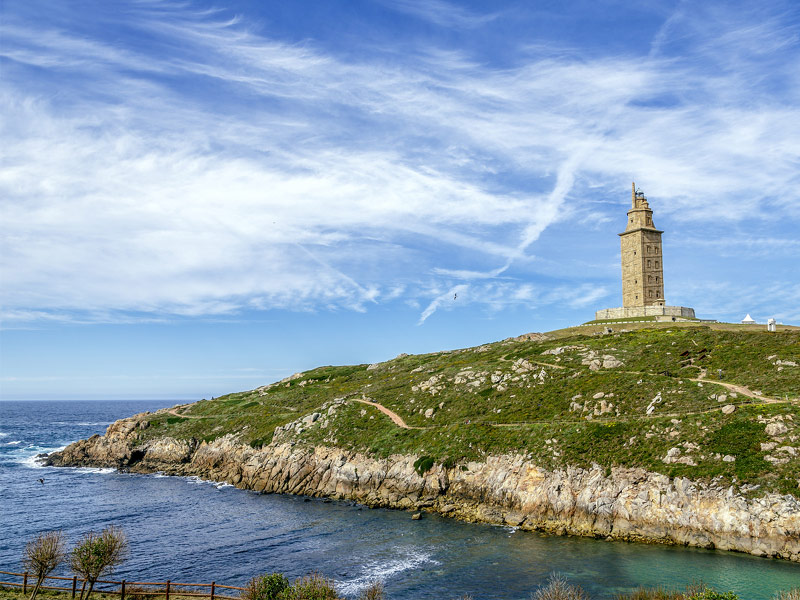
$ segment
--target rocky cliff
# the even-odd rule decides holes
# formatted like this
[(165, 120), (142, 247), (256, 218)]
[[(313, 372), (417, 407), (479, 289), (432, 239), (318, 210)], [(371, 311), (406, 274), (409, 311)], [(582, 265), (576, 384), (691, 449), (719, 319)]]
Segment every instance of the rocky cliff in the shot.
[(449, 468), (437, 463), (421, 475), (415, 468), (416, 455), (394, 455), (381, 459), (329, 445), (308, 445), (291, 440), (277, 431), (272, 442), (258, 449), (239, 441), (235, 435), (225, 435), (209, 443), (167, 437), (147, 438), (141, 435), (152, 416), (144, 414), (112, 423), (105, 435), (79, 441), (48, 457), (47, 463), (57, 466), (110, 466), (138, 472), (162, 472), (175, 475), (193, 475), (267, 493), (286, 493), (354, 500), (370, 506), (426, 510), (471, 521), (500, 524), (555, 533), (735, 550), (758, 555), (800, 561), (800, 502), (794, 496), (769, 493), (753, 499), (733, 487), (701, 483), (635, 468), (567, 467), (547, 470), (516, 454), (486, 456), (485, 460), (464, 462)]

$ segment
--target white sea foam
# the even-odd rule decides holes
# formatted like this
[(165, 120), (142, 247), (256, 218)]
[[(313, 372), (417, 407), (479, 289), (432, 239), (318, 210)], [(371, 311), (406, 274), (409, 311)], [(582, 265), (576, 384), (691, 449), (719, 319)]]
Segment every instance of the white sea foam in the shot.
[(23, 457), (15, 461), (16, 462), (25, 466), (29, 468), (36, 469), (41, 469), (46, 467), (42, 463), (43, 459), (39, 457), (38, 453), (29, 456)]
[(376, 581), (384, 582), (396, 575), (405, 571), (416, 569), (425, 564), (434, 565), (440, 564), (438, 560), (433, 559), (429, 553), (409, 551), (405, 555), (385, 560), (374, 560), (367, 562), (363, 565), (364, 573), (352, 579), (346, 580), (335, 580), (337, 591), (345, 595), (354, 595)]
[(10, 461), (19, 464), (23, 465), (29, 468), (40, 469), (46, 466), (41, 464), (42, 460), (39, 456), (41, 454), (48, 454), (52, 452), (63, 450), (66, 446), (50, 447), (46, 447), (30, 445), (24, 448), (18, 448), (9, 453)]
[(197, 476), (186, 476), (186, 481), (192, 484), (200, 485), (203, 484), (212, 485), (218, 489), (221, 489), (227, 487), (233, 487), (232, 485), (226, 482), (221, 482), (210, 480), (203, 479)]
[(10, 434), (4, 432), (0, 432), (0, 438), (5, 437), (6, 437)]
[(192, 483), (196, 485), (200, 485), (205, 483), (213, 485), (218, 482), (215, 481), (211, 481), (207, 479), (203, 479), (195, 475), (190, 475), (185, 479), (190, 483)]
[(118, 471), (114, 468), (106, 468), (84, 467), (75, 468), (75, 472), (80, 473), (84, 473), (103, 474), (103, 475), (116, 473)]

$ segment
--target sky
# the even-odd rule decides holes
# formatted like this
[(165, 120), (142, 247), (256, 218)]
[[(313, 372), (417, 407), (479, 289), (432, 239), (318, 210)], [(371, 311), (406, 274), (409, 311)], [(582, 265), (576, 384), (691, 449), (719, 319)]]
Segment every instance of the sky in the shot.
[(646, 193), (662, 236), (666, 303), (695, 308), (698, 317), (738, 322), (746, 314), (800, 325), (800, 5), (796, 1), (738, 2), (503, 1), (395, 0), (72, 1), (0, 0), (0, 399), (200, 399), (253, 388), (319, 365), (378, 362), (398, 355), (452, 349), (586, 322), (598, 309), (621, 306), (619, 232), (624, 230), (632, 181)]

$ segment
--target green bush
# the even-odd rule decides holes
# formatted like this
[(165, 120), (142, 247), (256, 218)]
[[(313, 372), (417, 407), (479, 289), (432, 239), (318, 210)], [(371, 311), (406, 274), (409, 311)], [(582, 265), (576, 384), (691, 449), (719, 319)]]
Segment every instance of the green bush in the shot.
[(242, 593), (243, 600), (277, 600), (282, 592), (290, 587), (289, 581), (283, 574), (277, 573), (271, 573), (253, 577), (248, 583), (245, 590)]
[(692, 595), (687, 597), (687, 600), (739, 600), (738, 596), (733, 592), (727, 592), (723, 593), (717, 592), (709, 588), (705, 588), (701, 593)]
[(442, 462), (442, 466), (446, 469), (454, 469), (457, 463), (457, 458), (451, 456), (447, 458)]
[(294, 585), (282, 591), (277, 598), (280, 600), (341, 600), (334, 588), (332, 581), (319, 574), (315, 573), (295, 581)]
[[(621, 594), (616, 596), (616, 600), (739, 600), (738, 596), (733, 592), (727, 592), (723, 593), (717, 592), (701, 583), (696, 583), (686, 587), (685, 593), (672, 590), (666, 590), (660, 587), (653, 589), (640, 588), (629, 594)], [(791, 598), (786, 598), (785, 600), (795, 600)], [(784, 600), (783, 597), (777, 600)]]
[(428, 456), (422, 456), (415, 461), (413, 466), (417, 473), (422, 476), (431, 469), (435, 461), (434, 457)]

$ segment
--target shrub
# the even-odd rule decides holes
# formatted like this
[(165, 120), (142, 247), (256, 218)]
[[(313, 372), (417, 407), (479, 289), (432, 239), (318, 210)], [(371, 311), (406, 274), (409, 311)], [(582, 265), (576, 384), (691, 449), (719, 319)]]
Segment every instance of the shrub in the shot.
[(117, 565), (122, 563), (126, 557), (128, 549), (128, 543), (124, 532), (116, 527), (110, 526), (98, 533), (89, 531), (73, 549), (71, 553), (70, 560), (72, 570), (85, 579), (89, 585), (85, 597), (82, 589), (80, 599), (89, 598), (95, 583), (102, 574), (109, 572)]
[(385, 600), (385, 594), (383, 586), (381, 582), (376, 581), (363, 590), (359, 596), (359, 600)]
[(442, 462), (442, 466), (446, 469), (451, 469), (455, 468), (458, 459), (457, 458), (453, 456), (449, 456), (443, 461)]
[(618, 600), (739, 600), (738, 596), (733, 592), (727, 592), (723, 593), (717, 592), (701, 583), (695, 583), (688, 586), (685, 592), (669, 591), (662, 588), (648, 589), (640, 588), (634, 592), (629, 594), (621, 594), (615, 597)]
[(429, 456), (422, 456), (415, 461), (413, 466), (419, 476), (423, 476), (425, 473), (431, 469), (435, 461), (433, 457)]
[(241, 593), (242, 600), (276, 600), (282, 592), (290, 587), (290, 583), (286, 577), (279, 573), (272, 573), (253, 577), (248, 583), (245, 590)]
[(23, 557), (23, 562), (25, 569), (33, 573), (36, 578), (36, 583), (29, 600), (34, 600), (44, 579), (63, 561), (66, 555), (64, 538), (61, 531), (51, 531), (42, 533), (26, 544), (25, 553)]
[(658, 588), (652, 589), (639, 588), (633, 592), (628, 594), (620, 594), (616, 596), (616, 600), (684, 600), (685, 596), (681, 593), (676, 591), (669, 591), (659, 586)]
[(589, 600), (589, 597), (581, 587), (569, 584), (562, 574), (552, 573), (549, 578), (547, 584), (539, 589), (531, 595), (531, 600)]
[(340, 600), (334, 588), (332, 581), (319, 574), (316, 573), (296, 580), (293, 586), (282, 591), (278, 596), (278, 600)]
[(733, 592), (720, 593), (710, 588), (704, 588), (702, 592), (690, 595), (685, 598), (688, 600), (739, 600), (737, 595)]

